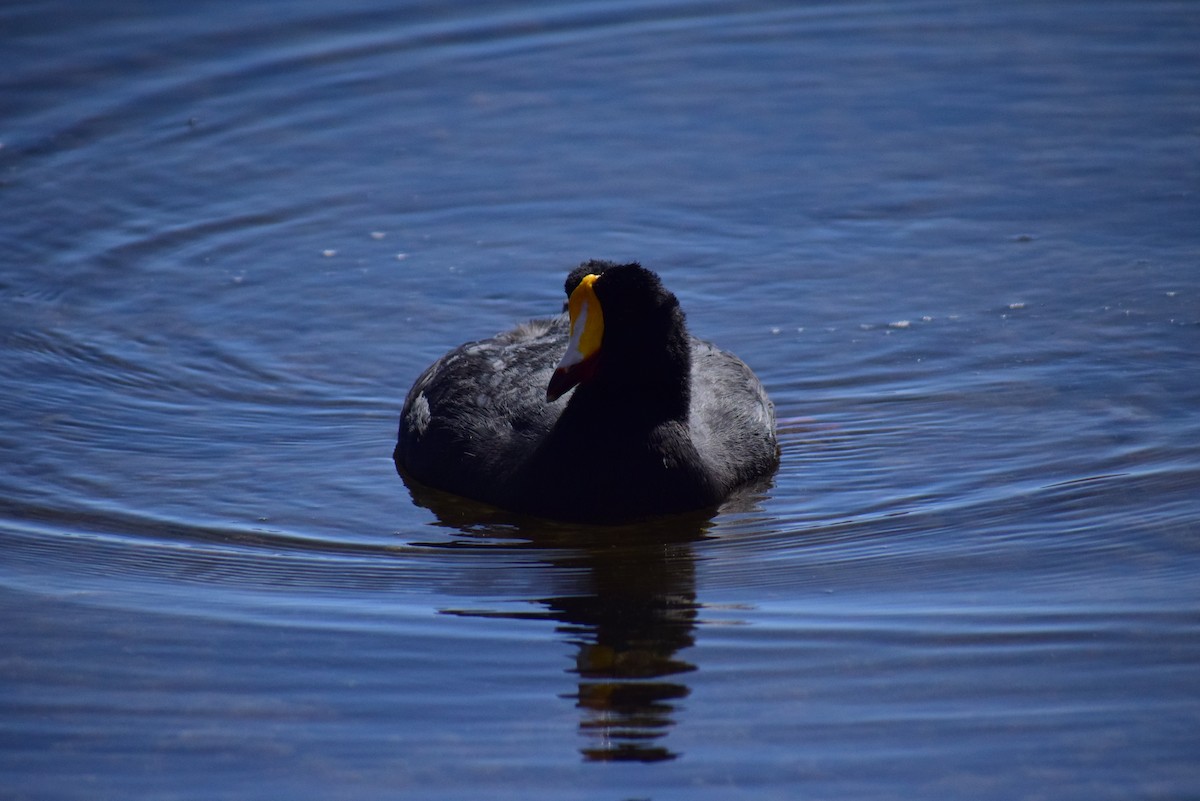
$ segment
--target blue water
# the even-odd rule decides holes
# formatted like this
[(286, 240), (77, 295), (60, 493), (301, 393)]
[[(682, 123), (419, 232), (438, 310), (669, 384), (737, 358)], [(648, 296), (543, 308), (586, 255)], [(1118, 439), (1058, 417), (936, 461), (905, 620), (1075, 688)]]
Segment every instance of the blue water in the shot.
[[(89, 3), (48, 0), (0, 7), (0, 688), (0, 797), (19, 799), (662, 799), (1185, 798), (1200, 795), (1200, 35), (1200, 7), (1188, 2), (826, 4), (600, 3)], [(771, 487), (705, 518), (607, 531), (527, 522), (442, 496), (410, 495), (389, 460), (401, 402), (420, 370), (451, 346), (560, 309), (562, 276), (585, 258), (641, 259), (680, 297), (693, 332), (737, 353), (761, 375), (777, 406), (784, 461)]]

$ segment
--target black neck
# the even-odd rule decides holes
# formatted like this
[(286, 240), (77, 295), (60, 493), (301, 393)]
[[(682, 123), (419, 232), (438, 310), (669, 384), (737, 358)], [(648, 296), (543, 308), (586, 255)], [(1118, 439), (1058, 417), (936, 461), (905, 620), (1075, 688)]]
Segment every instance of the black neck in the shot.
[(619, 338), (606, 339), (599, 366), (593, 379), (577, 388), (564, 413), (593, 415), (621, 422), (623, 426), (643, 429), (670, 421), (686, 422), (689, 414), (690, 400), (690, 345), (686, 330), (681, 323), (670, 327), (659, 341), (622, 342)]

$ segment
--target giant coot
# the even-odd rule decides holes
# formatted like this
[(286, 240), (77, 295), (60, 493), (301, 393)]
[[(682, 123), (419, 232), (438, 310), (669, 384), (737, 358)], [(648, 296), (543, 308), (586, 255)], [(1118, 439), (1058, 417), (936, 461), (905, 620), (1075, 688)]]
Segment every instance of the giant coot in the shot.
[(404, 478), (516, 512), (568, 521), (615, 523), (651, 516), (715, 507), (740, 486), (771, 474), (778, 464), (774, 409), (760, 381), (739, 358), (689, 335), (679, 303), (654, 273), (636, 264), (589, 261), (572, 271), (565, 282), (569, 310), (558, 318), (528, 322), (494, 337), (458, 346), (427, 368), (413, 385), (403, 406), (394, 460)]

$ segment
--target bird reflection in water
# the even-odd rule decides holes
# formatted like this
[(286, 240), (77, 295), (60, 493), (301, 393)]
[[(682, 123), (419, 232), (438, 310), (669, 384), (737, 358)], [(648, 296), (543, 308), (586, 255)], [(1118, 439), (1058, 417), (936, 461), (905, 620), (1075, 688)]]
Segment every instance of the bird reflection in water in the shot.
[(678, 758), (665, 741), (690, 690), (682, 677), (697, 668), (679, 654), (694, 644), (697, 613), (693, 543), (703, 538), (710, 518), (704, 514), (618, 527), (571, 526), (538, 521), (502, 522), (495, 511), (410, 484), (415, 500), (436, 512), (441, 523), (471, 536), (448, 547), (488, 547), (489, 529), (501, 533), (506, 543), (535, 553), (543, 587), (545, 567), (552, 567), (551, 580), (557, 585), (569, 580), (569, 592), (531, 599), (545, 611), (443, 610), (450, 615), (551, 620), (575, 648), (576, 692), (561, 696), (574, 701), (581, 714), (579, 728), (585, 742), (580, 750), (585, 760), (656, 762)]
[(672, 759), (678, 756), (662, 743), (674, 723), (675, 703), (689, 694), (688, 686), (677, 677), (696, 669), (678, 654), (693, 644), (697, 607), (695, 596), (694, 561), (689, 544), (649, 540), (644, 544), (606, 549), (593, 547), (584, 554), (593, 588), (590, 594), (544, 600), (551, 617), (563, 623), (558, 630), (568, 635), (577, 649), (575, 672), (578, 676), (577, 707), (584, 713), (579, 726), (590, 742), (582, 750), (586, 759), (599, 761), (628, 760), (650, 762)]

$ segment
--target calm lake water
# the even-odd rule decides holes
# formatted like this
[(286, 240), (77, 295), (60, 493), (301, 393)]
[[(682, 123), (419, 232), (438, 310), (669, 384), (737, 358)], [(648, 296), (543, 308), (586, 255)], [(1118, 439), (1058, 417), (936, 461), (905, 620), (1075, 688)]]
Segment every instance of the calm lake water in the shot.
[[(645, 3), (81, 2), (13, 2), (0, 7), (0, 768), (4, 799), (1076, 799), (1200, 797), (1200, 5), (1190, 2)], [(637, 259), (659, 271), (687, 309), (693, 332), (735, 351), (758, 371), (777, 404), (784, 461), (772, 487), (706, 518), (608, 530), (520, 521), (451, 498), (409, 494), (389, 460), (401, 402), (419, 371), (451, 346), (560, 309), (564, 273), (584, 258)]]

